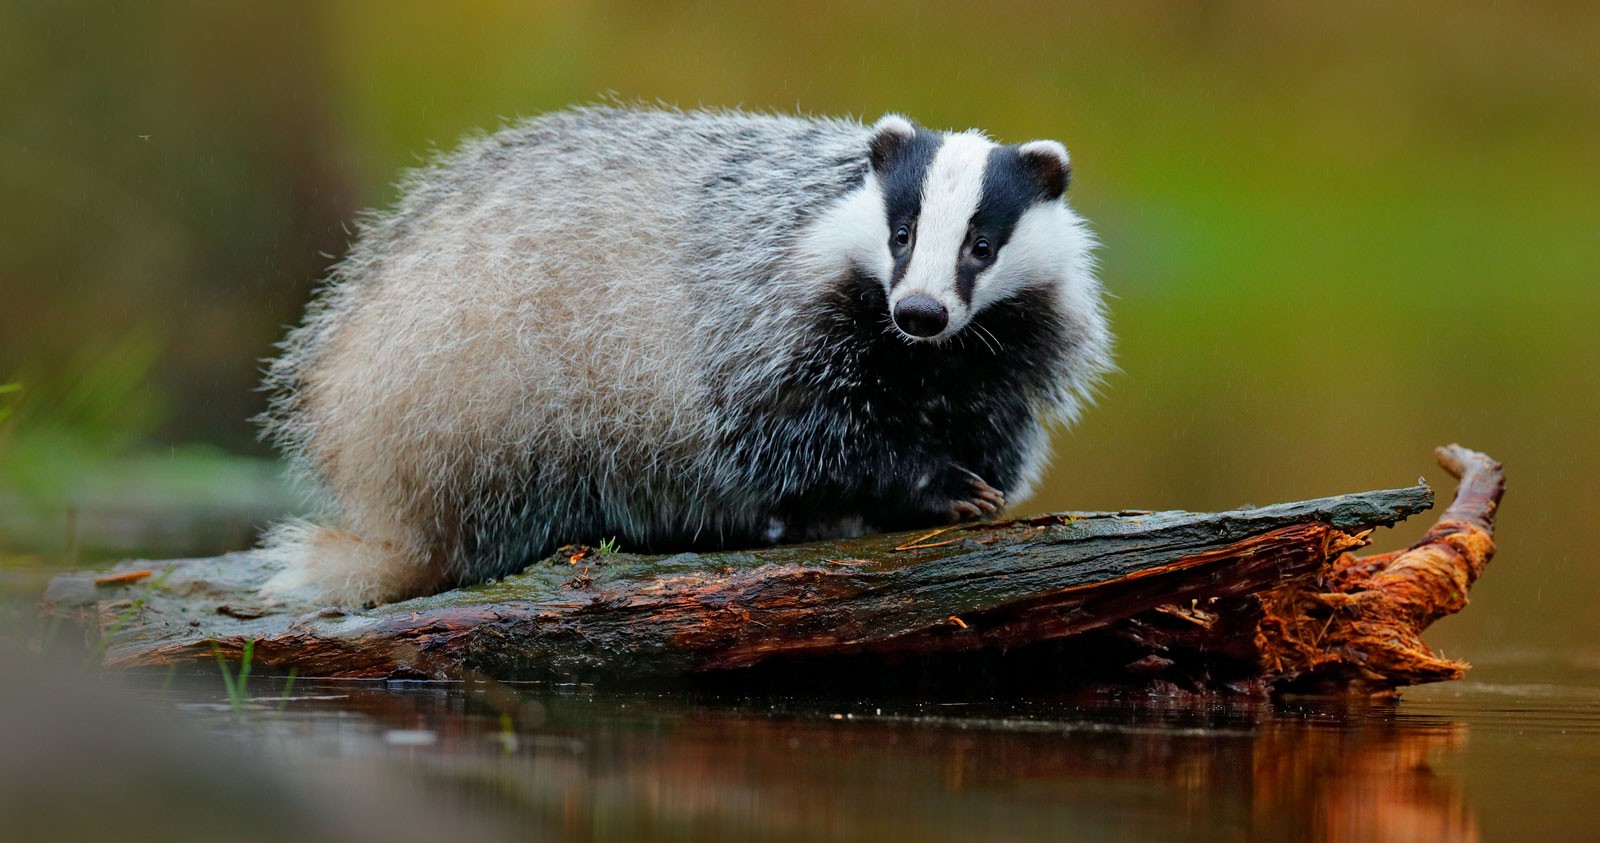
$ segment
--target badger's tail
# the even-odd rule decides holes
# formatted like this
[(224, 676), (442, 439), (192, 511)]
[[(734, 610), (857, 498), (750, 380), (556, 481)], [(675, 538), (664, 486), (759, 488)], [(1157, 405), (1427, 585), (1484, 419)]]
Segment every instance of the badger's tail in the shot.
[(273, 525), (262, 536), (258, 553), (266, 564), (281, 569), (262, 586), (262, 596), (281, 601), (317, 605), (332, 604), (351, 607), (369, 606), (433, 593), (443, 587), (443, 572), (420, 543), (401, 537), (378, 537), (324, 527), (302, 520), (290, 520)]

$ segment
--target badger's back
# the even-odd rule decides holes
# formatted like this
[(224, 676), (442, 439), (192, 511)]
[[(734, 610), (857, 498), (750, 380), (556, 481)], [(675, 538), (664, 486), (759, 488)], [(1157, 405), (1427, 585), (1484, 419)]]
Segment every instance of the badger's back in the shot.
[[(407, 545), (453, 573), (514, 568), (558, 541), (608, 528), (637, 544), (686, 530), (747, 531), (753, 525), (733, 522), (705, 480), (719, 471), (706, 463), (711, 430), (707, 359), (731, 351), (727, 338), (762, 333), (764, 342), (739, 344), (738, 353), (781, 356), (786, 319), (799, 300), (783, 290), (802, 281), (782, 265), (798, 223), (859, 179), (864, 128), (851, 123), (736, 114), (585, 109), (542, 117), (472, 142), (408, 178), (397, 210), (371, 218), (268, 374), (275, 396), (266, 427), (302, 471), (325, 489), (340, 525), (363, 541)], [(662, 511), (679, 512), (678, 523), (659, 523)]]

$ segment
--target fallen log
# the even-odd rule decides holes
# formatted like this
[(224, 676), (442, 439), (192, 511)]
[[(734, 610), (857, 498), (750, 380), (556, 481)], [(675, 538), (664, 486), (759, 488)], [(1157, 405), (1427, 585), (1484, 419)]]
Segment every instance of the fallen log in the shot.
[(1373, 692), (1458, 675), (1463, 666), (1435, 658), (1417, 636), (1434, 619), (1464, 606), (1466, 590), (1492, 554), (1493, 515), (1504, 486), (1498, 464), (1483, 455), (1452, 445), (1439, 458), (1463, 482), (1455, 502), (1420, 544), (1404, 552), (1358, 557), (1346, 552), (1365, 544), (1370, 531), (1432, 507), (1432, 491), (1424, 485), (1217, 513), (1161, 512), (1073, 513), (757, 550), (652, 557), (571, 547), (504, 580), (360, 611), (265, 603), (255, 590), (276, 569), (251, 551), (210, 559), (121, 563), (111, 572), (73, 573), (55, 579), (45, 597), (48, 610), (83, 618), (106, 667), (133, 668), (240, 658), (249, 644), (254, 666), (336, 677), (537, 679), (621, 684), (699, 676), (855, 679), (918, 676), (918, 682), (981, 674), (990, 682), (1016, 676), (1063, 686), (1159, 688), (1257, 693), (1278, 690)]

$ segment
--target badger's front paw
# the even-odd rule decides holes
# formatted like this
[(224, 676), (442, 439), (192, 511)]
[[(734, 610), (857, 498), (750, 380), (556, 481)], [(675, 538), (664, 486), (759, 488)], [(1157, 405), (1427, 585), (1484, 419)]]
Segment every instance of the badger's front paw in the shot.
[(957, 522), (982, 518), (997, 512), (1005, 506), (1005, 497), (1002, 491), (991, 486), (976, 474), (963, 468), (957, 467), (957, 471), (964, 475), (967, 487), (965, 496), (957, 498), (949, 502), (949, 511), (952, 522)]

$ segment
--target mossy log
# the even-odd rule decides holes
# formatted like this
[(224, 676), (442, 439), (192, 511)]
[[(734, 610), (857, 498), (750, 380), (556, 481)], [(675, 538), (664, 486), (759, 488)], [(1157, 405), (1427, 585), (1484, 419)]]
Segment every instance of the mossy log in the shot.
[(1431, 508), (1433, 495), (1426, 485), (1214, 513), (1164, 512), (1071, 513), (750, 551), (647, 556), (571, 547), (501, 581), (360, 611), (264, 603), (255, 590), (275, 569), (250, 551), (210, 559), (121, 563), (111, 572), (67, 574), (51, 583), (45, 606), (83, 618), (107, 667), (132, 668), (239, 658), (251, 641), (254, 666), (336, 677), (529, 679), (631, 684), (710, 676), (749, 682), (779, 676), (840, 684), (913, 678), (922, 685), (961, 675), (1079, 687), (1175, 687), (1204, 692), (1294, 690), (1371, 692), (1458, 675), (1463, 666), (1436, 658), (1417, 636), (1434, 619), (1464, 606), (1466, 591), (1492, 554), (1493, 515), (1503, 488), (1499, 465), (1483, 455), (1453, 445), (1440, 450), (1441, 463), (1463, 481), (1455, 502), (1421, 543), (1403, 552), (1355, 557), (1370, 531)]

